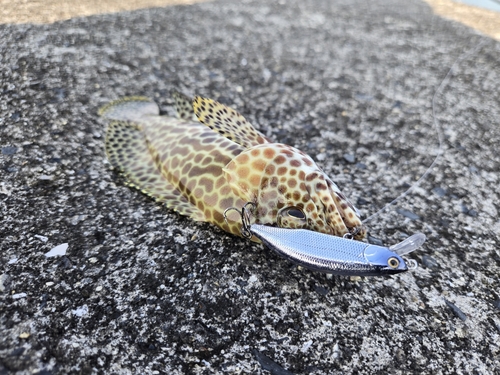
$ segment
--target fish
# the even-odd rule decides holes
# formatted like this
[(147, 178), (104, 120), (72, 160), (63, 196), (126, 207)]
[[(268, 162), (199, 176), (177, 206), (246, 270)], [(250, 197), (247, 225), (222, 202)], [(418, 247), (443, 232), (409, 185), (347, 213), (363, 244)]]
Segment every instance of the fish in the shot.
[[(334, 183), (310, 156), (294, 147), (273, 141), (254, 127), (237, 111), (212, 99), (197, 96), (192, 99), (181, 93), (174, 91), (173, 96), (177, 116), (160, 115), (158, 104), (148, 98), (137, 96), (118, 99), (102, 107), (98, 114), (108, 122), (105, 143), (106, 154), (111, 165), (124, 175), (129, 186), (136, 188), (171, 209), (194, 220), (211, 223), (232, 234), (242, 237), (242, 222), (238, 212), (226, 212), (229, 208), (242, 207), (249, 202), (253, 205), (252, 224), (291, 229), (299, 229), (334, 236), (352, 235), (356, 240), (362, 240), (366, 235), (366, 229), (360, 219), (359, 212)], [(251, 236), (253, 241), (260, 242), (259, 236)]]

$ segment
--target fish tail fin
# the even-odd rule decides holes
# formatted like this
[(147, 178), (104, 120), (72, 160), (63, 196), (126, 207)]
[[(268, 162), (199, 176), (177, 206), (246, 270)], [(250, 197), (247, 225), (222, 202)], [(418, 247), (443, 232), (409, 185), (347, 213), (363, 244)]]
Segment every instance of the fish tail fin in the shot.
[(155, 161), (155, 157), (149, 148), (140, 126), (132, 122), (111, 120), (108, 127), (105, 144), (107, 157), (112, 166), (122, 173), (126, 177), (128, 185), (137, 189), (159, 202), (165, 203), (167, 207), (171, 208), (183, 215), (188, 216), (197, 221), (206, 221), (205, 217), (203, 212), (193, 205), (172, 185), (168, 182), (162, 174), (160, 166)]
[(136, 121), (147, 115), (159, 115), (159, 108), (157, 104), (147, 97), (137, 96), (132, 96), (113, 101), (100, 108), (98, 114), (103, 117), (110, 120), (125, 121)]

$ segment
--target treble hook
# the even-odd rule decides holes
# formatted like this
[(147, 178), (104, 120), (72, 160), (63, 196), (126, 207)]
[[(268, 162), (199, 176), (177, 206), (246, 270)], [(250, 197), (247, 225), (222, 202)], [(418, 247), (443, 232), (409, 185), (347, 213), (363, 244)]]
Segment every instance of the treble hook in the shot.
[(354, 239), (354, 238), (361, 230), (363, 228), (358, 226), (351, 229), (350, 232), (347, 233), (343, 235), (343, 238), (350, 239)]
[(237, 207), (230, 207), (225, 210), (223, 214), (226, 224), (229, 224), (227, 220), (227, 213), (232, 210), (237, 211), (240, 215), (242, 223), (241, 234), (244, 238), (250, 239), (253, 236), (250, 230), (251, 223), (250, 220), (250, 209), (247, 208), (252, 205), (253, 209), (257, 206), (252, 202), (248, 202), (241, 208), (241, 212)]

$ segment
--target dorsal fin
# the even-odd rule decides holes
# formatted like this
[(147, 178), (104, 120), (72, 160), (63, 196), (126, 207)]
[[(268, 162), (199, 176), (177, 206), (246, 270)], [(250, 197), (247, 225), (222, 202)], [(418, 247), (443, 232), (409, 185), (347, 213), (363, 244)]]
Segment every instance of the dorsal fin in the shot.
[(175, 102), (175, 107), (178, 118), (185, 120), (197, 120), (197, 119), (194, 113), (193, 106), (193, 102), (191, 98), (177, 91), (172, 91), (172, 96)]
[(223, 136), (246, 148), (249, 148), (261, 144), (270, 142), (265, 136), (254, 128), (243, 116), (233, 109), (218, 102), (211, 99), (196, 96), (193, 101), (193, 108), (198, 120)]

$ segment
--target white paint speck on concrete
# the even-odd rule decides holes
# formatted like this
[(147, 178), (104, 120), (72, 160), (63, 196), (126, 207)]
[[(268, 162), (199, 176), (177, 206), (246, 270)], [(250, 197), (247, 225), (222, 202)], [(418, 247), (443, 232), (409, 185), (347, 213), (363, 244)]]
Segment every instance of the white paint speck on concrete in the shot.
[(51, 249), (49, 252), (45, 253), (45, 256), (48, 257), (62, 256), (66, 255), (66, 252), (68, 248), (68, 243), (63, 243)]
[(74, 310), (72, 310), (72, 314), (77, 315), (75, 316), (81, 317), (85, 315), (87, 315), (89, 310), (87, 305), (83, 305), (79, 307), (78, 307)]

